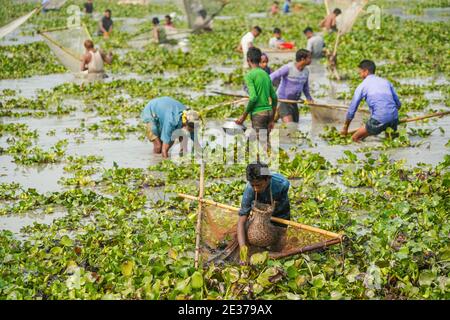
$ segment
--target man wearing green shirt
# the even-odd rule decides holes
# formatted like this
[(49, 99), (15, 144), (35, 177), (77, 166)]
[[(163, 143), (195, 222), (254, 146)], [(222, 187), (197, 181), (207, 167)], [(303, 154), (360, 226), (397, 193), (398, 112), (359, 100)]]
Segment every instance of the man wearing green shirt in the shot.
[(270, 130), (274, 128), (274, 115), (278, 100), (269, 75), (259, 66), (262, 54), (260, 49), (252, 47), (248, 50), (247, 57), (247, 61), (251, 69), (245, 77), (245, 81), (249, 94), (249, 101), (245, 111), (241, 117), (234, 122), (239, 125), (243, 124), (249, 114), (250, 114), (253, 128), (258, 133), (260, 129), (266, 129), (268, 135)]

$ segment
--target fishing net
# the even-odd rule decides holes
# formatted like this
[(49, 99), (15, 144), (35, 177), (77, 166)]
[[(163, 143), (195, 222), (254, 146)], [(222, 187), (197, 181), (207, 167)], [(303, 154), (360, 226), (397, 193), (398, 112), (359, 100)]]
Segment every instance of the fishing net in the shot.
[(342, 13), (337, 17), (336, 22), (337, 28), (340, 34), (344, 34), (350, 31), (358, 16), (361, 12), (366, 4), (367, 4), (368, 0), (325, 0), (326, 10), (327, 8), (327, 14), (331, 13), (337, 8), (341, 9)]
[[(335, 123), (343, 124), (346, 118), (347, 110), (342, 108), (338, 108), (317, 106), (311, 106), (310, 110), (313, 122), (318, 122), (322, 124), (337, 124)], [(354, 118), (351, 124), (358, 127), (361, 125), (369, 118), (370, 114), (365, 110), (358, 110), (356, 113)]]
[(65, 28), (43, 31), (39, 32), (49, 47), (63, 65), (69, 70), (73, 72), (80, 72), (81, 57), (84, 53), (84, 41), (92, 38), (84, 25), (79, 27), (71, 28)]
[[(193, 31), (186, 29), (175, 29), (171, 30), (166, 28), (166, 38), (170, 44), (175, 44), (179, 41), (186, 40)], [(135, 37), (128, 42), (128, 46), (135, 48), (142, 48), (152, 43), (152, 35), (151, 31), (147, 31), (140, 34)]]
[(44, 3), (44, 8), (47, 10), (58, 10), (68, 1), (66, 0), (49, 0), (45, 5)]
[(193, 29), (197, 29), (207, 27), (214, 17), (219, 14), (222, 9), (226, 4), (226, 0), (183, 0), (183, 2), (189, 25), (189, 27)]
[(34, 9), (29, 13), (19, 18), (0, 28), (0, 39), (12, 32), (18, 28), (29, 19), (30, 19), (32, 15), (38, 11), (38, 9)]
[[(253, 243), (268, 244), (267, 237), (275, 241), (269, 246), (249, 245), (249, 257), (254, 254), (259, 252), (268, 251), (271, 258), (277, 259), (286, 257), (304, 252), (315, 250), (339, 243), (341, 239), (332, 235), (325, 235), (320, 233), (302, 229), (299, 225), (287, 225), (287, 228), (281, 227), (286, 225), (277, 220), (277, 226), (267, 220), (266, 224), (262, 223), (262, 219), (257, 219), (256, 214), (259, 214), (266, 209), (261, 209), (259, 213), (255, 207), (246, 227), (249, 241), (252, 239)], [(236, 211), (221, 208), (214, 205), (203, 204), (200, 237), (201, 238), (200, 253), (201, 260), (204, 264), (208, 264), (212, 262), (219, 264), (227, 262), (239, 262), (240, 257), (239, 252), (239, 246), (237, 240), (237, 231), (238, 215)], [(266, 230), (269, 223), (269, 227), (270, 231)], [(270, 218), (271, 212), (268, 213)]]

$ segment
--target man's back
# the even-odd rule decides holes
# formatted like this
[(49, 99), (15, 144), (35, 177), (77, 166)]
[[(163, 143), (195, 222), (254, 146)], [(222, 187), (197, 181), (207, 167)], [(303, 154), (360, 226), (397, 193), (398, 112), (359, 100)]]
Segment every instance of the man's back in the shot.
[(245, 81), (247, 86), (249, 90), (250, 99), (255, 101), (255, 108), (252, 113), (268, 110), (272, 109), (268, 99), (271, 97), (271, 91), (274, 90), (270, 76), (263, 69), (259, 68), (253, 68), (245, 77)]
[(364, 98), (371, 112), (371, 117), (382, 123), (386, 123), (398, 118), (398, 108), (400, 108), (401, 104), (395, 91), (391, 83), (385, 79), (372, 74), (367, 77), (358, 87), (356, 91), (349, 110), (353, 110), (357, 103), (359, 103)]
[(314, 58), (320, 58), (323, 56), (324, 42), (323, 37), (319, 35), (313, 35), (309, 40), (308, 38), (307, 46), (307, 50), (311, 51), (313, 59)]

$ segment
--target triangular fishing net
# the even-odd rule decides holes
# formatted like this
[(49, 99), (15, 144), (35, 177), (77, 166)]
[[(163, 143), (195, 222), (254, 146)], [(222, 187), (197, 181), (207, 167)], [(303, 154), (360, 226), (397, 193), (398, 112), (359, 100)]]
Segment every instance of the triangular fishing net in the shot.
[(343, 12), (337, 17), (336, 22), (338, 31), (341, 35), (349, 32), (353, 26), (358, 16), (366, 5), (369, 0), (325, 0), (326, 9), (328, 14), (332, 13), (337, 7)]
[(45, 5), (44, 3), (44, 8), (47, 10), (58, 10), (68, 1), (66, 0), (49, 0)]
[(79, 26), (81, 27), (69, 28), (65, 28), (42, 31), (39, 32), (42, 36), (44, 40), (61, 63), (69, 70), (73, 72), (80, 72), (81, 57), (84, 53), (85, 50), (84, 45), (85, 40), (91, 39), (91, 37), (85, 26)]
[[(202, 208), (202, 215), (200, 237), (200, 255), (202, 263), (206, 265), (210, 263), (220, 264), (228, 262), (236, 263), (240, 261), (239, 248), (236, 235), (239, 215), (234, 211), (203, 203)], [(268, 222), (273, 226), (273, 230), (271, 230), (278, 240), (274, 242), (272, 246), (265, 247), (254, 245), (249, 245), (249, 257), (253, 254), (265, 251), (269, 251), (269, 257), (276, 259), (282, 258), (305, 252), (316, 250), (341, 242), (341, 238), (337, 237), (332, 234), (328, 235), (303, 229), (297, 225), (286, 225), (277, 220), (278, 225)], [(256, 210), (255, 208), (247, 226), (247, 233), (250, 240), (250, 229), (262, 230), (255, 216)], [(252, 240), (256, 241), (261, 234), (258, 232), (253, 232)], [(286, 228), (280, 226), (287, 226)]]
[(227, 2), (224, 0), (183, 0), (184, 7), (187, 17), (188, 23), (190, 28), (194, 29), (198, 29), (207, 26), (217, 14), (219, 14)]
[(38, 11), (37, 7), (29, 13), (19, 18), (0, 28), (0, 39), (12, 32), (18, 28), (29, 19), (33, 16), (32, 15)]
[[(324, 124), (330, 124), (343, 123), (346, 118), (347, 110), (343, 108), (339, 108), (316, 106), (312, 106), (310, 109), (312, 118), (314, 122), (318, 122)], [(356, 113), (352, 123), (358, 125), (358, 126), (362, 124), (369, 118), (370, 114), (365, 110), (361, 110), (359, 109)]]

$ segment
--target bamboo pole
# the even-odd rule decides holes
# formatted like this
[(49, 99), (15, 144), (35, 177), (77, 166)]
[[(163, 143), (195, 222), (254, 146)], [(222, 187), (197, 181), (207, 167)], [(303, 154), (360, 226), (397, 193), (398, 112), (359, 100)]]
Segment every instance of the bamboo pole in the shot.
[(237, 103), (243, 102), (249, 99), (247, 98), (241, 98), (241, 99), (230, 101), (224, 102), (217, 104), (205, 107), (205, 108), (200, 111), (203, 112), (207, 112), (212, 110), (218, 107), (230, 105)]
[[(291, 226), (305, 230), (325, 235), (329, 237), (342, 239), (343, 235), (338, 234), (318, 228), (302, 224), (292, 221), (278, 218), (274, 217), (271, 217), (271, 221)], [(179, 193), (178, 196), (187, 199), (201, 202), (218, 207), (224, 209), (234, 212), (238, 212), (239, 208), (219, 203), (212, 200), (206, 199), (201, 198), (185, 194)]]
[[(325, 104), (311, 103), (307, 103), (306, 104), (304, 100), (296, 100), (282, 99), (278, 99), (279, 102), (303, 104), (307, 106), (320, 107), (330, 108), (337, 109), (343, 109), (348, 110), (348, 107), (343, 105), (335, 105)], [(227, 93), (218, 91), (212, 91), (212, 93), (229, 96), (245, 98), (248, 99), (249, 97), (245, 95), (231, 93)]]
[(202, 207), (203, 205), (204, 187), (204, 178), (205, 164), (202, 158), (200, 168), (200, 176), (199, 195), (198, 200), (199, 198), (198, 211), (197, 218), (196, 233), (196, 237), (195, 258), (195, 266), (196, 270), (198, 268), (199, 256), (200, 247), (201, 233)]
[[(446, 115), (450, 114), (450, 111), (445, 111), (447, 112), (439, 112), (430, 114), (423, 116), (421, 116), (410, 118), (401, 119), (398, 124), (412, 122), (423, 120), (430, 118), (438, 117), (442, 117)], [(360, 129), (354, 129), (356, 130), (349, 131), (347, 134), (347, 135), (351, 135), (358, 131)]]

